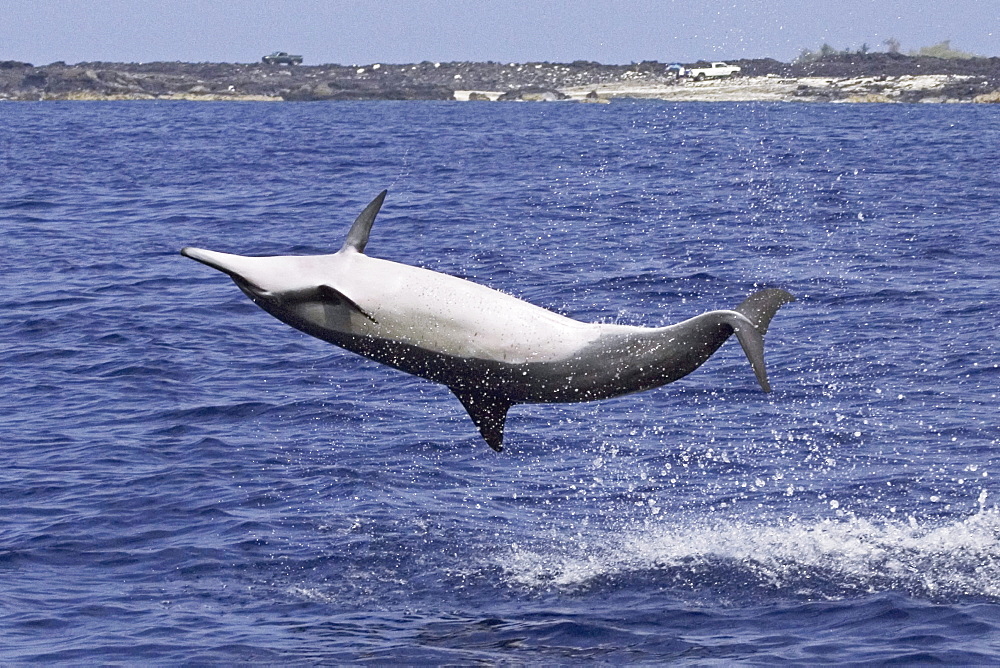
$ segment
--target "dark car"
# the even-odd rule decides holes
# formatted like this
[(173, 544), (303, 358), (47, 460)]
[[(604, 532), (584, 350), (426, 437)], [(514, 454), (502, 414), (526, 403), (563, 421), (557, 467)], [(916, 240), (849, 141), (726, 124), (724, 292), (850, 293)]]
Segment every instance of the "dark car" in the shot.
[(288, 65), (297, 65), (303, 63), (303, 57), (300, 55), (291, 55), (286, 52), (282, 52), (278, 51), (266, 56), (262, 57), (262, 61), (264, 64), (275, 65), (287, 64)]

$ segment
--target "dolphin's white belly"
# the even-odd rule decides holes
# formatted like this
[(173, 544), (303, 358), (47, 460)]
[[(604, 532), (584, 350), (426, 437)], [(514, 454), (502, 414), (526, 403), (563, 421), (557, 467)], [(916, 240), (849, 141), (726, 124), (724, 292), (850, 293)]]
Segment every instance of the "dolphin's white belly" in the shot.
[(420, 268), (356, 254), (338, 273), (336, 286), (353, 300), (370, 318), (355, 313), (346, 319), (343, 313), (329, 313), (325, 325), (356, 334), (393, 340), (447, 355), (515, 363), (562, 361), (599, 336), (598, 327), (570, 319), (490, 288), (455, 277)]

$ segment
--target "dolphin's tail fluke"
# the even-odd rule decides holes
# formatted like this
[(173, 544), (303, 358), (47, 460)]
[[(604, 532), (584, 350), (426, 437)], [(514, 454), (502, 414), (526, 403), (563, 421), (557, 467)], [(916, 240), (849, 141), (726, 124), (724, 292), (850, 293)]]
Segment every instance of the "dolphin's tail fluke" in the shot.
[(795, 298), (789, 293), (780, 289), (768, 289), (754, 293), (738, 306), (735, 310), (748, 318), (755, 326), (761, 335), (766, 334), (771, 320), (779, 308), (786, 303), (794, 302)]
[(773, 316), (782, 305), (794, 301), (794, 297), (786, 291), (779, 289), (768, 289), (753, 294), (733, 311), (717, 311), (719, 319), (732, 327), (754, 371), (761, 388), (766, 392), (770, 392), (763, 351), (763, 337)]

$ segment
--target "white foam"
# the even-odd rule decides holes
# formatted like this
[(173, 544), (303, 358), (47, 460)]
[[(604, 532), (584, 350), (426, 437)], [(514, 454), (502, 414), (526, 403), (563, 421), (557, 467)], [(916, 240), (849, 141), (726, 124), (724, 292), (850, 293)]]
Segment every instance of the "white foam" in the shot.
[(933, 524), (909, 518), (902, 520), (874, 520), (847, 518), (809, 522), (796, 519), (767, 525), (748, 522), (706, 519), (677, 525), (666, 521), (613, 533), (585, 543), (575, 540), (545, 549), (516, 547), (500, 561), (510, 582), (523, 587), (586, 588), (598, 580), (680, 568), (688, 574), (678, 579), (695, 588), (720, 584), (711, 573), (732, 575), (733, 568), (756, 586), (809, 595), (834, 596), (853, 591), (873, 592), (894, 590), (928, 596), (978, 596), (1000, 599), (1000, 512), (986, 509), (962, 520)]

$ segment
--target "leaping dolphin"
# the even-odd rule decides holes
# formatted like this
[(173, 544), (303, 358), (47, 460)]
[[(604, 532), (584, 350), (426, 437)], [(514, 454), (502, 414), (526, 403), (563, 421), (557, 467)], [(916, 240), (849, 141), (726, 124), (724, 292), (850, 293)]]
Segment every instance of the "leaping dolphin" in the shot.
[(458, 397), (489, 446), (501, 452), (507, 411), (515, 404), (591, 401), (649, 389), (675, 381), (697, 369), (735, 332), (764, 392), (770, 391), (763, 356), (763, 337), (776, 310), (795, 298), (781, 289), (757, 291), (734, 310), (710, 311), (674, 325), (655, 328), (579, 322), (476, 283), (425, 269), (364, 255), (372, 224), (387, 194), (384, 190), (358, 215), (341, 249), (332, 255), (249, 257), (187, 247), (180, 253), (229, 275), (249, 298), (274, 317), (306, 333), (392, 367), (445, 385)]

